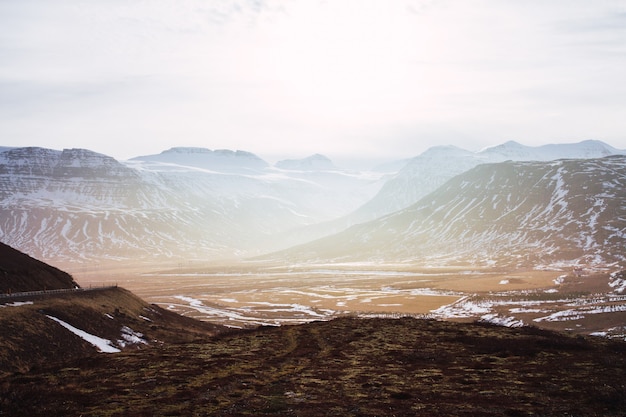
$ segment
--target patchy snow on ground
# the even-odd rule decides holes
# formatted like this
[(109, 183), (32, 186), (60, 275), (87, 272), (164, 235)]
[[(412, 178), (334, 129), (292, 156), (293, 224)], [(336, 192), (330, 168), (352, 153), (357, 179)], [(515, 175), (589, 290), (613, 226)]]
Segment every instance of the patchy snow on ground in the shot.
[(503, 317), (496, 314), (486, 314), (481, 316), (480, 320), (484, 322), (495, 324), (500, 326), (511, 327), (521, 327), (525, 325), (525, 324), (522, 320), (518, 320), (512, 317)]
[(132, 329), (124, 325), (121, 330), (121, 335), (122, 339), (117, 340), (117, 345), (123, 348), (129, 345), (148, 344), (148, 342), (144, 339), (144, 335), (141, 333), (133, 331)]
[(492, 303), (469, 300), (469, 296), (465, 296), (453, 303), (431, 311), (431, 315), (440, 318), (470, 318), (479, 315), (487, 314), (491, 312)]
[(619, 293), (621, 294), (625, 292), (626, 290), (626, 279), (622, 278), (626, 275), (622, 272), (615, 272), (610, 275), (610, 280), (609, 284), (615, 293)]
[(31, 301), (20, 302), (16, 301), (17, 302), (8, 303), (4, 304), (0, 304), (0, 308), (9, 307), (18, 307), (26, 305), (30, 305), (35, 304)]
[(89, 343), (95, 346), (100, 352), (107, 353), (115, 353), (120, 352), (120, 349), (114, 347), (111, 341), (107, 339), (104, 339), (79, 329), (57, 318), (49, 315), (45, 315), (50, 319), (58, 323), (65, 328)]
[(547, 316), (536, 318), (533, 320), (536, 322), (549, 321), (547, 322), (564, 321), (570, 321), (583, 319), (587, 314), (597, 314), (621, 312), (626, 312), (626, 305), (618, 305), (598, 306), (590, 305), (592, 306), (587, 306), (576, 309), (571, 309), (558, 311)]

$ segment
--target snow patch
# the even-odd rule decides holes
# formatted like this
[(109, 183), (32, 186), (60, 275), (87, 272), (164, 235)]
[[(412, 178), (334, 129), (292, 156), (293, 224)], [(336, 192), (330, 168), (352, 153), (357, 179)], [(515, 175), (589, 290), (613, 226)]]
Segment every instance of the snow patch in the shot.
[(107, 339), (101, 338), (92, 334), (88, 333), (73, 326), (55, 317), (49, 315), (45, 315), (50, 319), (55, 321), (65, 328), (89, 343), (96, 347), (100, 352), (107, 353), (117, 353), (121, 350), (115, 347), (114, 347), (111, 341)]
[(142, 333), (136, 332), (127, 326), (123, 326), (121, 330), (121, 337), (123, 338), (117, 341), (118, 346), (123, 348), (128, 345), (147, 344), (149, 343), (144, 339), (144, 335)]
[(35, 304), (31, 301), (19, 302), (17, 301), (15, 302), (3, 304), (0, 305), (0, 308), (9, 307), (18, 307), (26, 305), (30, 305)]

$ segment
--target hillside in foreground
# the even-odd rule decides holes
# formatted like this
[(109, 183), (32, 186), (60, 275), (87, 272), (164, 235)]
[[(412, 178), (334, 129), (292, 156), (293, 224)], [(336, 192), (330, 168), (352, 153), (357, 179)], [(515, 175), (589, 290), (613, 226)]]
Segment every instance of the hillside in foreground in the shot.
[[(102, 350), (110, 352), (147, 349), (164, 344), (186, 342), (211, 335), (221, 331), (222, 327), (184, 317), (154, 305), (149, 304), (125, 289), (117, 287), (15, 299), (0, 299), (0, 376), (5, 373), (18, 371), (25, 372), (35, 367), (70, 361), (98, 354)], [(93, 344), (87, 340), (95, 337), (104, 344)], [(66, 325), (72, 326), (75, 330), (69, 330)], [(75, 333), (85, 332), (82, 337)]]
[(74, 288), (79, 286), (69, 274), (49, 265), (39, 261), (5, 244), (0, 242), (0, 294), (4, 293)]
[[(257, 416), (262, 415), (305, 416), (333, 415), (342, 416), (425, 416), (556, 415), (620, 416), (626, 408), (626, 342), (561, 334), (532, 327), (506, 328), (484, 323), (453, 323), (421, 319), (360, 319), (348, 317), (296, 326), (260, 327), (250, 330), (232, 330), (187, 318), (147, 303), (123, 288), (111, 287), (97, 289), (2, 298), (0, 307), (0, 415), (23, 416), (155, 416), (178, 415), (211, 416)], [(23, 268), (39, 264), (31, 258), (23, 257)]]
[(183, 344), (165, 344), (157, 348), (109, 355), (103, 354), (0, 379), (0, 413), (15, 416), (72, 415), (95, 416), (161, 416), (172, 415), (217, 416), (438, 416), (623, 416), (626, 408), (626, 343), (560, 334), (529, 327), (512, 329), (485, 324), (463, 324), (413, 319), (364, 319), (344, 318), (326, 322), (234, 332)]

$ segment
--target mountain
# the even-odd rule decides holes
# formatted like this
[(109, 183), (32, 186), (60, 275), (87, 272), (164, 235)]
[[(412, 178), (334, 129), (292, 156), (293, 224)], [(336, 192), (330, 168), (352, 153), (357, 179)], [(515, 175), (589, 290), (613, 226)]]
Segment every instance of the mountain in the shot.
[(334, 165), (330, 159), (325, 156), (319, 154), (315, 154), (306, 158), (297, 160), (291, 159), (279, 161), (275, 164), (276, 167), (285, 170), (308, 171), (322, 171), (337, 170), (338, 168)]
[(77, 261), (96, 255), (107, 258), (115, 258), (125, 254), (132, 256), (151, 251), (150, 246), (163, 244), (163, 235), (176, 233), (177, 227), (155, 229), (156, 223), (167, 224), (177, 212), (166, 202), (172, 199), (151, 181), (146, 181), (144, 176), (110, 157), (83, 149), (69, 149), (61, 151), (38, 148), (18, 148), (0, 153), (0, 239), (14, 247), (42, 259), (55, 259), (63, 258)]
[(78, 288), (78, 284), (74, 280), (71, 275), (56, 268), (39, 261), (0, 242), (0, 294), (33, 291), (64, 289)]
[(356, 225), (341, 233), (290, 249), (276, 255), (293, 261), (352, 262), (372, 261), (424, 263), (430, 265), (466, 264), (508, 266), (531, 266), (561, 264), (597, 264), (626, 263), (626, 156), (613, 156), (599, 159), (560, 160), (549, 162), (508, 162), (481, 165), (455, 177), (410, 207), (367, 223)]
[(626, 154), (626, 151), (619, 150), (601, 141), (593, 140), (586, 140), (578, 143), (568, 144), (549, 144), (536, 147), (525, 146), (514, 141), (509, 141), (503, 144), (486, 148), (478, 153), (485, 156), (496, 159), (509, 159), (517, 161), (544, 161), (560, 159), (588, 159), (620, 154)]
[(142, 157), (124, 162), (84, 149), (55, 150), (29, 147), (10, 149), (0, 153), (0, 239), (14, 247), (48, 261), (96, 262), (112, 260), (137, 259), (163, 260), (232, 258), (284, 247), (272, 236), (348, 213), (373, 196), (381, 186), (380, 176), (340, 171), (285, 171), (270, 167), (256, 156), (245, 152), (213, 151), (194, 148), (176, 148), (153, 157)]
[(391, 179), (387, 181), (376, 196), (347, 217), (345, 223), (354, 224), (374, 219), (407, 207), (416, 202), (422, 197), (435, 190), (451, 178), (480, 164), (502, 162), (507, 160), (520, 161), (547, 161), (567, 158), (572, 159), (579, 159), (598, 158), (611, 155), (626, 154), (626, 151), (616, 149), (600, 141), (588, 140), (579, 143), (569, 144), (552, 144), (536, 147), (527, 146), (511, 141), (476, 152), (472, 152), (452, 146), (439, 146), (431, 148), (420, 155), (412, 159)]
[(229, 150), (212, 150), (204, 148), (192, 147), (175, 147), (154, 155), (139, 156), (131, 159), (131, 161), (141, 161), (158, 162), (177, 165), (200, 168), (222, 172), (241, 172), (262, 170), (270, 165), (255, 154), (239, 150), (235, 151)]
[[(378, 193), (371, 199), (351, 213), (333, 220), (310, 226), (306, 226), (290, 236), (297, 236), (300, 242), (304, 240), (313, 240), (340, 232), (355, 224), (367, 222), (410, 206), (429, 193), (435, 190), (453, 177), (481, 164), (501, 162), (508, 160), (521, 161), (546, 161), (567, 158), (575, 159), (596, 158), (611, 155), (626, 154), (626, 151), (618, 150), (600, 141), (589, 140), (573, 144), (554, 144), (535, 147), (527, 146), (511, 141), (476, 152), (472, 152), (453, 146), (435, 146), (416, 157), (389, 165), (389, 169), (403, 167), (393, 176), (386, 181)], [(374, 169), (385, 173), (385, 165)], [(297, 238), (289, 241), (294, 245), (298, 244)], [(281, 239), (289, 239), (281, 236)]]

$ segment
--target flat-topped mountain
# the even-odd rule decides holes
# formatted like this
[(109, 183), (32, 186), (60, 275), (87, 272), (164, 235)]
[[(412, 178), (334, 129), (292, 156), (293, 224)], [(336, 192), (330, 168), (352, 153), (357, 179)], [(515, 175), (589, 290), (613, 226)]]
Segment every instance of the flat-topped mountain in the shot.
[(253, 153), (239, 150), (235, 151), (223, 149), (221, 150), (211, 150), (206, 148), (192, 147), (175, 147), (158, 154), (134, 157), (130, 161), (146, 161), (166, 163), (201, 168), (209, 170), (229, 172), (234, 171), (262, 170), (269, 164)]

